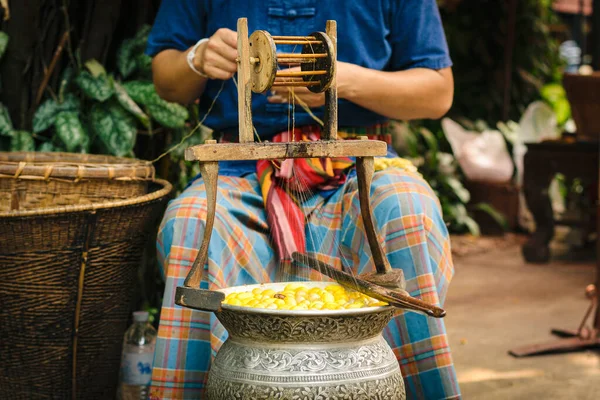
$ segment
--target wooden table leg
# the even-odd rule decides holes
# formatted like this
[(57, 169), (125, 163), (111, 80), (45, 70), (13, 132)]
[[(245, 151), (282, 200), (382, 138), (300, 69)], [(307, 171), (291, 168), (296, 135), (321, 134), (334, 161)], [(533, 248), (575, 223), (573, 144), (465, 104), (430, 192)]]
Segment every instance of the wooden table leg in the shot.
[(529, 152), (525, 155), (524, 164), (524, 178), (523, 185), (524, 193), (527, 205), (533, 216), (536, 226), (535, 231), (521, 250), (526, 261), (532, 263), (544, 263), (548, 262), (550, 257), (549, 244), (554, 234), (554, 229), (555, 225), (553, 212), (548, 190), (554, 174), (542, 157), (536, 157), (535, 152)]

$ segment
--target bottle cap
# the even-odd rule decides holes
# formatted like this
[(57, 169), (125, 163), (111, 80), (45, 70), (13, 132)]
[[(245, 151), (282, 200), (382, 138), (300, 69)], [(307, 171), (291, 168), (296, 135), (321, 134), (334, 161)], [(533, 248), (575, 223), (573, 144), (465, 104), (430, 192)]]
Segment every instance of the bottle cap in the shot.
[(137, 312), (133, 312), (133, 318), (134, 322), (147, 322), (149, 319), (149, 313), (146, 311), (135, 311)]

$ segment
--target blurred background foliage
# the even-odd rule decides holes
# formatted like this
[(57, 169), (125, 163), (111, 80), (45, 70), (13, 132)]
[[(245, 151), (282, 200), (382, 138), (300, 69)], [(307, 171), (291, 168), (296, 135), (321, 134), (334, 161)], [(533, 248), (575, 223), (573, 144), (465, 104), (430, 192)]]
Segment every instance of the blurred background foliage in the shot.
[[(158, 97), (151, 81), (150, 58), (143, 54), (148, 33), (161, 0), (91, 0), (83, 2), (71, 0), (28, 0), (11, 3), (11, 18), (1, 22), (0, 50), (7, 50), (0, 63), (1, 99), (0, 117), (0, 150), (70, 151), (100, 153), (154, 160), (177, 143), (183, 142), (175, 151), (155, 162), (157, 175), (174, 183), (179, 193), (198, 172), (197, 166), (183, 160), (183, 150), (190, 145), (201, 143), (211, 132), (206, 127), (190, 134), (202, 118), (196, 105), (186, 107), (166, 102)], [(569, 119), (570, 112), (561, 83), (562, 64), (558, 52), (558, 43), (548, 28), (558, 22), (551, 8), (551, 0), (438, 0), (454, 66), (455, 98), (449, 116), (458, 121), (482, 121), (491, 127), (508, 120), (518, 121), (527, 105), (542, 98), (553, 107), (561, 124)], [(464, 179), (438, 121), (395, 122), (396, 139), (395, 145), (401, 155), (411, 158), (439, 197), (449, 229), (454, 233), (479, 233), (479, 228), (467, 209), (471, 197), (464, 185)], [(151, 248), (144, 269), (140, 271), (142, 303), (157, 308), (162, 294), (161, 281)], [(495, 216), (501, 225), (501, 216)]]

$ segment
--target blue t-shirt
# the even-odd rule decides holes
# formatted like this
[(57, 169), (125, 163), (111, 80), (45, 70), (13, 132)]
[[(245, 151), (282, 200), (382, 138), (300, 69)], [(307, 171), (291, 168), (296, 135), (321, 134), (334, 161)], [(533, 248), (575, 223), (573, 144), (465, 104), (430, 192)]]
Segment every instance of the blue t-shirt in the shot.
[[(163, 0), (148, 41), (147, 53), (152, 56), (166, 49), (186, 50), (202, 38), (210, 37), (220, 28), (225, 27), (235, 31), (238, 17), (248, 17), (249, 35), (256, 30), (267, 30), (271, 35), (305, 36), (315, 31), (325, 31), (326, 20), (332, 19), (337, 21), (338, 39), (338, 60), (377, 70), (393, 71), (417, 68), (441, 69), (452, 66), (437, 6), (436, 0)], [(288, 109), (291, 104), (272, 104), (267, 102), (267, 94), (253, 94), (252, 108), (254, 124), (259, 135), (265, 139), (288, 128)], [(205, 125), (216, 131), (237, 134), (238, 117), (237, 92), (234, 82), (230, 79), (226, 83), (211, 112), (205, 121)], [(339, 126), (365, 127), (385, 122), (387, 118), (340, 98), (339, 103)], [(210, 80), (200, 101), (201, 115), (206, 112), (221, 86), (222, 81)], [(295, 107), (295, 126), (314, 124), (314, 120), (300, 107)], [(289, 52), (291, 46), (278, 46), (278, 51)], [(316, 116), (323, 117), (323, 108), (315, 109)]]

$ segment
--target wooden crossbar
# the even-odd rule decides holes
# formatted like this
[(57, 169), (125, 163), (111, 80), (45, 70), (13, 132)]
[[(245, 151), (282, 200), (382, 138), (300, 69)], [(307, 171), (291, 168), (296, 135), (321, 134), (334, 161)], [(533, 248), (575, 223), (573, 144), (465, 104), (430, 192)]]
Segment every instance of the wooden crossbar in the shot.
[(186, 161), (199, 161), (203, 162), (228, 160), (232, 161), (243, 160), (298, 158), (362, 157), (386, 156), (387, 152), (387, 144), (382, 141), (370, 140), (366, 141), (352, 140), (325, 140), (327, 141), (275, 143), (268, 142), (258, 143), (229, 143), (196, 145), (186, 149), (185, 154)]

